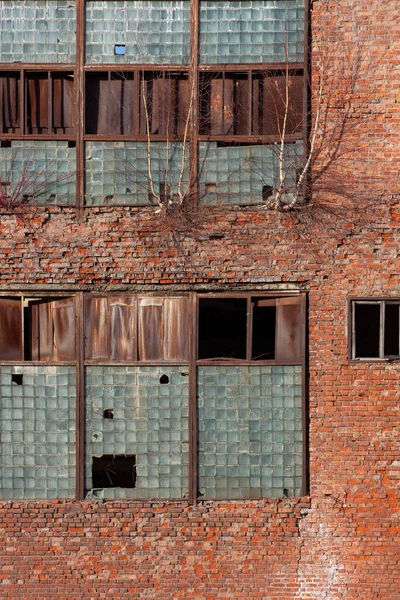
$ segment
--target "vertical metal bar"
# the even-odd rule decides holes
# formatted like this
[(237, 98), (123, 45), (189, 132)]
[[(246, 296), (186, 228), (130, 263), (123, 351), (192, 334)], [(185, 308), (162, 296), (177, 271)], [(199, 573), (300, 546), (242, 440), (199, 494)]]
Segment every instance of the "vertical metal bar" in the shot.
[(84, 105), (85, 75), (84, 71), (85, 49), (85, 0), (77, 0), (76, 5), (76, 54), (75, 77), (75, 104), (76, 108), (75, 113), (76, 157), (76, 205), (78, 209), (79, 218), (83, 216), (84, 200), (84, 185), (85, 149), (83, 137), (84, 135)]
[(302, 421), (303, 443), (302, 477), (302, 495), (306, 495), (309, 491), (309, 416), (308, 401), (309, 391), (308, 387), (309, 377), (308, 373), (309, 367), (308, 354), (307, 350), (308, 346), (307, 313), (308, 306), (307, 299), (307, 294), (302, 295), (301, 309), (302, 347), (301, 354), (302, 376)]
[(253, 307), (254, 303), (251, 301), (251, 297), (249, 295), (247, 298), (247, 322), (246, 327), (247, 331), (246, 332), (246, 360), (251, 360), (252, 354), (252, 331), (253, 311)]
[(254, 111), (253, 102), (253, 72), (251, 68), (248, 72), (248, 98), (249, 114), (248, 135), (252, 135), (254, 133), (253, 128), (253, 109)]
[[(5, 94), (3, 90), (3, 87), (5, 87), (4, 77), (1, 77), (0, 80), (0, 133), (4, 133), (4, 124), (5, 120), (4, 115), (4, 102)], [(9, 77), (8, 79), (8, 83), (10, 81)]]
[(27, 93), (25, 80), (24, 73), (23, 69), (21, 69), (20, 74), (20, 116), (21, 130), (21, 134), (24, 135), (26, 131), (26, 117), (25, 113), (26, 95)]
[(50, 71), (47, 72), (48, 86), (48, 123), (47, 128), (48, 126), (48, 136), (49, 134), (50, 136), (53, 131), (53, 112), (52, 108), (53, 102), (53, 95), (52, 76)]
[(25, 328), (24, 309), (24, 296), (21, 296), (21, 360), (25, 360)]
[(83, 292), (79, 292), (76, 297), (76, 499), (81, 501), (84, 497), (84, 464), (85, 455), (84, 440), (84, 425), (85, 417), (84, 394), (84, 299)]
[[(310, 142), (309, 138), (311, 126), (312, 105), (311, 90), (312, 81), (311, 62), (312, 31), (311, 26), (311, 13), (310, 0), (305, 0), (304, 15), (304, 53), (303, 98), (303, 135), (304, 149), (307, 154), (310, 152)], [(307, 174), (307, 178), (309, 178), (310, 174)]]
[(380, 304), (380, 318), (379, 339), (379, 357), (382, 358), (384, 357), (384, 341), (385, 319), (385, 305), (384, 301), (382, 301), (378, 304)]
[(351, 344), (350, 351), (351, 353), (350, 358), (355, 358), (356, 356), (356, 337), (355, 320), (356, 302), (349, 301), (349, 308), (351, 317)]
[(197, 301), (196, 294), (191, 293), (189, 297), (189, 395), (189, 503), (196, 504), (197, 498), (197, 482), (198, 478), (197, 471), (197, 370), (196, 366), (197, 350)]
[(198, 142), (199, 125), (198, 102), (199, 40), (199, 0), (191, 0), (190, 5), (190, 37), (191, 41), (190, 52), (189, 79), (189, 107), (191, 106), (190, 114), (187, 116), (190, 120), (189, 157), (189, 176), (190, 186), (189, 193), (191, 197), (185, 200), (194, 203), (199, 203), (199, 183), (198, 178), (199, 174), (198, 155)]

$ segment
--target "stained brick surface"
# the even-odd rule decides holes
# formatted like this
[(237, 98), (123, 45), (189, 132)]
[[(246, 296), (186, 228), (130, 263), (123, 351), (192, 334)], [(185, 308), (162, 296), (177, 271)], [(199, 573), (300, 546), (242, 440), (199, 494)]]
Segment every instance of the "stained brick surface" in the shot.
[[(332, 185), (316, 189), (313, 210), (295, 216), (277, 215), (258, 209), (207, 209), (204, 227), (197, 236), (174, 241), (165, 224), (145, 208), (89, 208), (81, 219), (72, 209), (39, 209), (34, 215), (2, 216), (0, 223), (1, 280), (2, 288), (46, 284), (94, 289), (123, 285), (158, 290), (176, 288), (260, 289), (265, 284), (299, 283), (309, 294), (309, 410), (310, 498), (291, 500), (200, 503), (197, 507), (171, 503), (109, 502), (103, 505), (65, 501), (23, 503), (2, 501), (0, 512), (0, 597), (5, 599), (148, 598), (256, 598), (290, 600), (397, 600), (400, 595), (399, 539), (399, 366), (398, 362), (352, 363), (348, 361), (348, 300), (349, 296), (400, 297), (398, 257), (400, 216), (398, 170), (400, 138), (399, 70), (400, 36), (398, 0), (359, 2), (352, 0), (313, 2), (313, 36), (318, 60), (317, 41), (357, 40), (359, 63), (343, 145), (349, 151), (337, 158), (326, 181)], [(344, 108), (337, 98), (334, 77), (330, 106), (332, 119)]]

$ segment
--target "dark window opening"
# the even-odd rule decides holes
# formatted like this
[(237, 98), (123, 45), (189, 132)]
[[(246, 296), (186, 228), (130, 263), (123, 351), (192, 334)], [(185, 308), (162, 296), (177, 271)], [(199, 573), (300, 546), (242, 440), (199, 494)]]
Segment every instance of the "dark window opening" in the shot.
[(400, 354), (399, 347), (399, 312), (400, 306), (397, 304), (391, 304), (387, 303), (385, 306), (385, 316), (384, 339), (384, 356), (397, 356)]
[(88, 73), (86, 77), (86, 134), (136, 134), (135, 122), (137, 111), (136, 86), (135, 74), (131, 72), (110, 72)]
[(19, 73), (9, 72), (0, 72), (0, 133), (20, 133), (20, 115), (19, 111), (20, 105), (20, 77)]
[(0, 360), (51, 361), (74, 361), (76, 356), (75, 347), (75, 301), (74, 297), (56, 298), (35, 298), (25, 299), (23, 304), (20, 298), (8, 298), (2, 297), (0, 301)]
[(247, 313), (247, 299), (224, 298), (216, 299), (199, 299), (199, 335), (198, 358), (203, 359), (211, 358), (215, 359), (220, 358), (246, 359), (246, 335)]
[(253, 303), (252, 326), (252, 360), (271, 360), (275, 358), (276, 318), (276, 304), (275, 300), (258, 298), (252, 299)]
[(380, 304), (363, 304), (357, 303), (355, 306), (355, 357), (360, 358), (366, 357), (377, 358), (380, 356), (379, 348), (380, 344)]
[(67, 73), (36, 72), (32, 73), (27, 73), (25, 77), (25, 97), (26, 101), (25, 128), (25, 132), (29, 134), (64, 134), (73, 133), (74, 129), (73, 117), (74, 95), (74, 81), (72, 73)]
[(92, 468), (92, 480), (93, 488), (111, 488), (116, 487), (131, 488), (135, 488), (136, 484), (136, 455), (104, 455), (100, 457), (93, 457)]
[(304, 78), (302, 72), (298, 71), (288, 73), (280, 71), (254, 72), (241, 73), (224, 72), (200, 73), (200, 134), (216, 136), (245, 135), (260, 136), (258, 135), (279, 136), (286, 118), (286, 135), (301, 134), (304, 121), (303, 113)]
[(21, 374), (13, 374), (11, 378), (12, 379), (12, 383), (14, 383), (17, 385), (23, 385), (23, 375)]
[(187, 74), (166, 72), (146, 72), (141, 76), (139, 93), (140, 99), (140, 133), (145, 134), (169, 136), (183, 135), (189, 116), (189, 90)]

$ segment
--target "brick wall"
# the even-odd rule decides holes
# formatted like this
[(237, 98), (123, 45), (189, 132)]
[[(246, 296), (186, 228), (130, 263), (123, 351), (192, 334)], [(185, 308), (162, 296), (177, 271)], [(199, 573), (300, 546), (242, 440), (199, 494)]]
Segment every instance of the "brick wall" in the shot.
[[(397, 1), (360, 3), (353, 0), (313, 2), (314, 73), (318, 73), (321, 40), (350, 44), (357, 59), (357, 77), (350, 82), (351, 102), (341, 142), (345, 150), (331, 165), (328, 175), (316, 186), (313, 209), (297, 215), (277, 215), (255, 208), (208, 209), (196, 236), (172, 237), (169, 224), (147, 210), (131, 208), (93, 208), (78, 216), (72, 209), (39, 209), (33, 214), (2, 216), (0, 245), (1, 289), (30, 285), (45, 289), (148, 289), (260, 289), (267, 284), (299, 283), (309, 294), (309, 411), (310, 497), (294, 500), (199, 503), (195, 508), (182, 503), (108, 502), (104, 504), (67, 502), (1, 502), (0, 547), (1, 598), (49, 600), (55, 598), (257, 598), (350, 600), (397, 599), (400, 593), (399, 544), (399, 505), (398, 406), (400, 369), (397, 362), (350, 363), (348, 359), (348, 296), (400, 297), (398, 258), (400, 213), (399, 208), (398, 161), (400, 130), (399, 78), (400, 32)], [(331, 123), (346, 108), (332, 78), (334, 92), (329, 105)], [(350, 84), (338, 75), (341, 87)]]

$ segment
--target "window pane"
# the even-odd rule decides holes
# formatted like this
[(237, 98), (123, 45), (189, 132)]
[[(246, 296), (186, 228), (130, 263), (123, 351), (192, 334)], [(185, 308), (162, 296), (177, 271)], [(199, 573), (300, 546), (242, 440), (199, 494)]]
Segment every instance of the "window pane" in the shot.
[(276, 320), (276, 300), (268, 300), (255, 298), (253, 301), (252, 328), (252, 360), (273, 360), (275, 357)]
[(0, 180), (10, 182), (10, 205), (17, 205), (22, 202), (31, 202), (41, 204), (75, 204), (76, 150), (63, 141), (20, 141), (14, 140), (9, 147), (0, 147)]
[(0, 62), (51, 63), (73, 63), (75, 59), (76, 5), (75, 0), (61, 3), (57, 0), (0, 0), (0, 19), (2, 31), (0, 41)]
[[(98, 2), (100, 1), (86, 1), (86, 59), (88, 63), (100, 63), (173, 64), (188, 64), (190, 48), (190, 5), (189, 1), (142, 0), (134, 1), (119, 0)], [(123, 54), (116, 54), (115, 45), (125, 46)]]
[[(189, 144), (184, 144), (180, 142), (152, 142), (150, 150), (150, 172), (146, 142), (86, 142), (86, 194), (85, 198), (88, 205), (124, 204), (141, 205), (154, 204), (158, 201), (152, 196), (151, 181), (155, 192), (162, 199), (176, 196), (180, 190), (184, 194), (187, 189), (189, 173)], [(184, 167), (182, 171), (182, 153), (184, 153)], [(180, 183), (181, 173), (183, 177)]]
[(0, 72), (0, 133), (20, 133), (19, 106), (19, 88), (20, 78), (19, 73), (5, 72)]
[(199, 340), (198, 359), (215, 358), (246, 359), (246, 335), (247, 313), (247, 299), (226, 298), (218, 299), (207, 299), (201, 298), (199, 301)]
[(137, 112), (137, 100), (135, 96), (135, 82), (133, 73), (113, 72), (109, 73), (93, 73), (87, 74), (86, 85), (86, 134), (136, 134), (135, 119)]
[(244, 0), (240, 2), (232, 0), (227, 0), (216, 2), (200, 1), (200, 60), (201, 64), (212, 63), (249, 63), (272, 62), (302, 62), (304, 58), (303, 36), (304, 32), (304, 0), (290, 0), (277, 2), (273, 0)]
[(355, 317), (355, 358), (361, 358), (366, 357), (375, 358), (379, 357), (380, 323), (380, 304), (366, 304), (354, 303)]
[[(85, 471), (87, 491), (104, 484), (96, 478), (94, 482), (92, 476), (93, 458), (106, 455), (135, 455), (136, 478), (134, 487), (116, 479), (101, 492), (105, 498), (183, 498), (187, 496), (188, 486), (188, 379), (186, 366), (166, 366), (111, 366), (107, 367), (91, 366), (85, 369), (86, 429), (86, 467)], [(104, 418), (104, 412), (113, 410), (113, 420)]]
[(387, 303), (385, 306), (384, 351), (385, 356), (397, 356), (400, 354), (399, 349), (399, 304), (391, 304)]
[(298, 366), (237, 366), (198, 367), (198, 468), (200, 493), (207, 498), (228, 499), (298, 496), (302, 494), (302, 368)]

